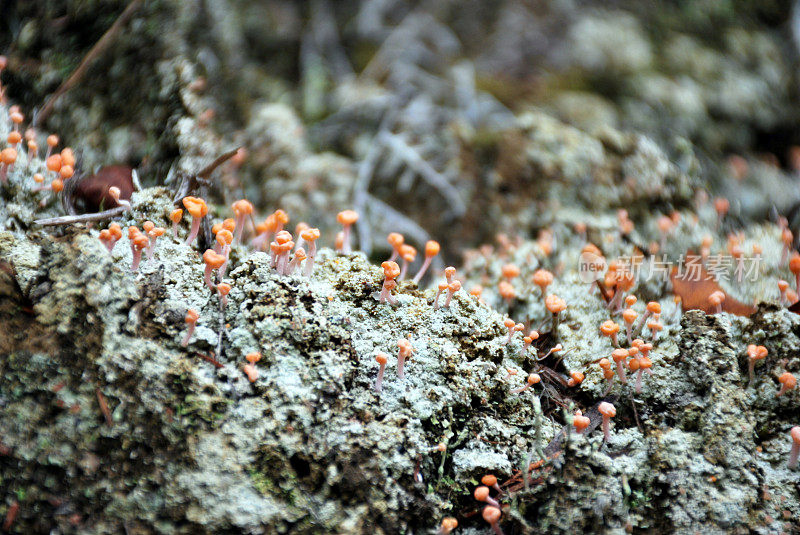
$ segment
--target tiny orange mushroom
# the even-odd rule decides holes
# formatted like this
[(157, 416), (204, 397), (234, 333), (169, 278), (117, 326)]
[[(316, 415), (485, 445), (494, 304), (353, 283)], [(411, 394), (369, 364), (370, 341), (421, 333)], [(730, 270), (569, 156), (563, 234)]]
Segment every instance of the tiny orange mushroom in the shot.
[(754, 366), (757, 361), (765, 359), (768, 354), (768, 349), (764, 346), (751, 344), (747, 346), (748, 365), (749, 378), (751, 385), (754, 379)]
[(618, 324), (611, 320), (605, 320), (600, 326), (600, 330), (603, 335), (610, 338), (614, 347), (619, 348), (620, 346), (618, 340), (617, 333), (619, 332), (620, 328)]
[(343, 226), (342, 237), (342, 244), (340, 252), (347, 254), (351, 253), (350, 237), (352, 225), (356, 223), (359, 218), (358, 213), (353, 210), (345, 210), (337, 214), (337, 222)]
[(791, 372), (785, 371), (780, 375), (778, 380), (781, 384), (781, 387), (779, 391), (775, 396), (779, 397), (788, 391), (795, 388), (797, 383), (795, 376)]
[(204, 278), (206, 284), (212, 291), (216, 288), (211, 279), (212, 270), (218, 269), (226, 262), (226, 258), (212, 249), (207, 249), (203, 255), (203, 261), (205, 265)]
[(421, 267), (413, 279), (414, 284), (418, 284), (428, 269), (434, 257), (438, 255), (440, 251), (440, 244), (432, 240), (426, 241), (425, 250), (425, 258)]
[(581, 434), (588, 428), (591, 422), (589, 418), (583, 415), (581, 410), (577, 410), (573, 416), (573, 425), (577, 433)]
[(187, 196), (182, 201), (184, 206), (193, 219), (189, 235), (185, 243), (189, 246), (194, 241), (199, 231), (202, 218), (206, 216), (208, 212), (208, 207), (205, 201), (198, 197)]
[(199, 318), (199, 313), (192, 309), (188, 309), (185, 318), (185, 322), (187, 325), (187, 332), (184, 338), (181, 343), (183, 347), (187, 346), (195, 329), (196, 324)]

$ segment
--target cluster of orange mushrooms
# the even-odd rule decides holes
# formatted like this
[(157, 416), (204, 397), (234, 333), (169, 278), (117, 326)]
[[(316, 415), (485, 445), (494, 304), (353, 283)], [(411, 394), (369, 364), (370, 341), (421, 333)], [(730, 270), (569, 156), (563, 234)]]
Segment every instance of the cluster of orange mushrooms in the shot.
[[(35, 185), (30, 186), (35, 192), (49, 190), (57, 194), (64, 189), (64, 182), (74, 176), (76, 161), (73, 150), (67, 147), (58, 152), (54, 152), (59, 143), (59, 137), (52, 134), (46, 137), (47, 150), (42, 161), (38, 160), (39, 148), (38, 135), (33, 127), (29, 127), (22, 133), (21, 126), (25, 119), (18, 106), (14, 105), (9, 107), (8, 117), (13, 125), (13, 129), (8, 135), (6, 139), (7, 146), (0, 151), (0, 183), (7, 184), (9, 175), (16, 165), (24, 165), (26, 170), (34, 166), (35, 172), (33, 178)], [(19, 163), (19, 151), (24, 139), (27, 149), (27, 158), (24, 163)], [(47, 186), (43, 184), (49, 177), (50, 182)], [(47, 199), (43, 198), (41, 203), (46, 203)]]
[[(250, 243), (254, 250), (268, 252), (271, 266), (280, 276), (291, 276), (300, 269), (305, 278), (313, 275), (320, 230), (301, 222), (296, 226), (294, 235), (285, 229), (289, 216), (280, 208), (258, 223), (254, 220), (254, 206), (244, 198), (232, 204), (233, 217), (212, 225), (215, 245), (202, 254), (205, 285), (219, 296), (220, 307), (223, 312), (232, 286), (223, 280), (227, 271), (232, 246), (242, 243), (249, 222), (252, 235)], [(654, 301), (647, 303), (641, 315), (634, 309), (638, 299), (630, 292), (635, 283), (634, 277), (622, 262), (612, 261), (599, 288), (612, 318), (599, 325), (601, 334), (608, 337), (613, 347), (609, 358), (603, 357), (596, 361), (608, 383), (607, 395), (617, 377), (622, 385), (627, 384), (626, 370), (636, 373), (635, 392), (642, 392), (644, 372), (652, 374), (652, 362), (649, 355), (663, 326), (660, 321), (661, 305)], [(10, 106), (8, 116), (14, 128), (6, 138), (7, 146), (0, 151), (0, 183), (5, 184), (18, 161), (19, 150), (24, 138), (27, 151), (26, 169), (35, 166), (33, 191), (51, 191), (57, 195), (75, 172), (76, 158), (71, 148), (55, 151), (60, 142), (56, 135), (47, 135), (45, 156), (39, 161), (39, 138), (33, 127), (22, 132), (23, 115), (18, 106)], [(386, 237), (393, 253), (382, 265), (384, 280), (378, 298), (379, 303), (398, 304), (394, 294), (417, 255), (417, 251), (397, 232)], [(130, 269), (137, 272), (145, 250), (147, 261), (152, 260), (158, 240), (167, 230), (146, 220), (140, 229), (136, 226), (127, 227), (133, 261)], [(784, 218), (780, 223), (784, 248), (780, 266), (786, 265), (795, 277), (795, 292), (785, 280), (778, 281), (781, 304), (789, 305), (797, 301), (800, 293), (800, 254), (792, 252), (793, 236)], [(173, 238), (177, 241), (184, 210), (192, 219), (185, 243), (191, 245), (197, 237), (203, 220), (210, 213), (207, 203), (201, 198), (188, 196), (181, 200), (183, 207), (169, 213)], [(499, 535), (502, 510), (499, 500), (503, 493), (494, 475), (485, 475), (474, 492), (475, 499), (483, 503), (482, 517)], [(541, 268), (531, 276), (552, 319), (551, 332), (557, 336), (559, 317), (568, 306), (564, 299), (546, 291), (555, 279), (552, 272)], [(432, 302), (433, 309), (448, 308), (463, 283), (456, 279), (456, 267), (447, 267)], [(344, 210), (336, 216), (342, 230), (334, 237), (335, 249), (342, 254), (351, 253), (351, 229), (360, 216), (353, 210)], [(515, 264), (505, 264), (497, 287), (500, 297), (510, 304), (517, 294), (512, 282), (521, 275)], [(430, 240), (424, 246), (424, 261), (411, 282), (418, 285), (441, 249), (438, 242)], [(651, 244), (651, 252), (661, 249), (681, 217), (674, 213), (657, 219), (662, 242)], [(398, 339), (397, 378), (403, 380), (407, 361), (415, 351), (408, 339)], [(99, 233), (100, 240), (110, 253), (123, 235), (120, 225), (113, 222)], [(596, 407), (602, 416), (603, 441), (610, 441), (610, 421), (617, 413), (613, 404), (603, 401)], [(749, 345), (747, 349), (749, 377), (752, 384), (755, 364), (769, 355), (766, 346)], [(261, 360), (260, 352), (247, 353), (242, 370), (250, 382), (258, 381), (257, 363)], [(189, 346), (200, 315), (190, 308), (185, 317), (187, 329), (180, 346)], [(794, 469), (800, 455), (800, 425), (791, 429), (792, 446), (788, 466)], [(586, 241), (586, 224), (577, 223), (574, 230), (585, 244), (581, 251), (602, 258), (601, 250)], [(778, 397), (797, 387), (795, 376), (786, 370), (780, 375)], [(381, 393), (388, 356), (380, 351), (375, 358), (379, 369), (374, 389)], [(553, 233), (543, 230), (536, 242), (543, 253), (549, 256), (553, 249)], [(508, 332), (504, 345), (509, 346), (515, 334), (525, 332), (525, 326), (509, 318), (504, 321)], [(523, 385), (508, 391), (513, 394), (520, 394), (540, 383), (543, 377), (533, 371)], [(635, 228), (626, 211), (620, 209), (618, 216), (620, 233), (628, 236)], [(572, 417), (572, 425), (577, 433), (585, 433), (591, 421), (578, 410)], [(518, 356), (524, 356), (541, 334), (532, 329), (525, 335)], [(708, 297), (709, 303), (717, 312), (721, 312), (726, 295), (718, 290)], [(728, 241), (728, 249), (735, 258), (741, 259), (741, 238), (733, 236)], [(715, 199), (714, 206), (721, 222), (731, 206), (725, 199)], [(446, 535), (458, 526), (457, 519), (449, 517), (443, 520), (438, 533)], [(107, 193), (119, 205), (130, 209), (130, 203), (120, 198), (119, 188), (111, 187)], [(583, 372), (572, 371), (566, 385), (577, 388), (584, 379)], [(558, 343), (541, 356), (535, 354), (536, 363), (564, 350)], [(706, 236), (700, 248), (702, 258), (708, 258), (713, 240)], [(626, 347), (620, 344), (620, 325), (612, 319), (619, 314), (624, 322)], [(480, 300), (483, 287), (475, 286), (468, 294)], [(505, 248), (511, 247), (510, 239), (499, 238)], [(509, 369), (505, 380), (517, 375), (516, 370)], [(762, 247), (755, 245), (752, 252), (760, 256)], [(650, 341), (645, 341), (644, 328), (649, 331)], [(0, 71), (5, 59), (0, 55)]]

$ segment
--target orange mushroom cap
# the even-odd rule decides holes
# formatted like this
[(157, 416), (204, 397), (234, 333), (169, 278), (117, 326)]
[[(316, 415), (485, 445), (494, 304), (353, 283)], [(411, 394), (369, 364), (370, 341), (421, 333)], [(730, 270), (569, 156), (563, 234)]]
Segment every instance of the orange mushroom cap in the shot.
[(217, 269), (224, 264), (226, 259), (223, 255), (216, 253), (213, 249), (209, 249), (204, 252), (203, 257), (204, 263), (212, 269)]
[(140, 232), (133, 237), (132, 242), (134, 248), (141, 250), (148, 246), (149, 241), (146, 235)]
[(660, 322), (656, 321), (649, 321), (647, 324), (648, 329), (651, 331), (659, 331), (663, 329), (663, 325)]
[(221, 246), (230, 245), (233, 240), (233, 235), (230, 230), (225, 229), (221, 229), (216, 235), (216, 240)]
[(791, 257), (789, 261), (789, 267), (791, 272), (796, 275), (800, 272), (800, 254), (794, 253)]
[(394, 248), (392, 249), (398, 250), (400, 246), (404, 244), (404, 237), (401, 233), (391, 232), (387, 237), (387, 242)]
[(197, 218), (201, 218), (206, 216), (208, 212), (208, 207), (205, 201), (198, 197), (187, 196), (181, 201), (186, 209), (193, 217)]
[(619, 332), (620, 328), (618, 324), (611, 320), (606, 320), (601, 324), (600, 329), (601, 333), (606, 336), (610, 336)]
[(660, 314), (661, 312), (661, 306), (659, 302), (653, 301), (651, 301), (647, 303), (647, 307), (646, 307), (649, 312), (653, 314)]
[(385, 365), (388, 361), (388, 355), (384, 353), (378, 353), (375, 357), (376, 362), (380, 364), (381, 365)]
[(222, 283), (217, 284), (216, 288), (219, 293), (224, 296), (227, 296), (231, 290), (231, 285), (227, 283), (222, 282)]
[(534, 273), (533, 278), (533, 282), (538, 286), (544, 289), (546, 287), (552, 283), (554, 278), (552, 273), (549, 270), (539, 269)]
[(425, 257), (433, 257), (439, 254), (440, 250), (440, 244), (433, 240), (428, 240), (425, 245)]
[(479, 486), (475, 489), (473, 494), (475, 499), (482, 502), (486, 500), (489, 496), (490, 490), (487, 486)]
[(498, 283), (498, 292), (503, 299), (508, 300), (512, 299), (517, 295), (512, 285), (506, 280), (503, 280)]
[(258, 379), (258, 372), (254, 365), (250, 364), (246, 364), (242, 368), (248, 379), (251, 383), (255, 383)]
[(188, 323), (195, 323), (199, 318), (199, 313), (193, 309), (188, 309), (185, 318), (185, 322)]
[(121, 238), (122, 234), (121, 228), (119, 224), (115, 222), (113, 222), (109, 225), (108, 229), (111, 234), (117, 239)]
[(511, 279), (515, 278), (519, 276), (520, 272), (519, 268), (515, 265), (510, 263), (502, 266), (501, 270), (502, 276), (506, 278)]
[(581, 410), (577, 410), (573, 417), (573, 424), (577, 432), (581, 432), (587, 428), (590, 424), (590, 419), (582, 414)]
[(721, 304), (725, 299), (725, 295), (722, 291), (718, 290), (713, 292), (709, 295), (708, 300), (709, 304), (716, 306)]
[(631, 324), (635, 321), (638, 316), (638, 313), (634, 310), (630, 308), (629, 308), (624, 311), (622, 315), (624, 320), (627, 324)]
[(572, 383), (570, 386), (573, 386), (581, 384), (585, 378), (585, 376), (582, 372), (578, 371), (574, 371), (570, 373), (570, 375)]
[(47, 169), (54, 172), (58, 172), (62, 166), (62, 159), (60, 154), (54, 154), (49, 156), (46, 161), (46, 165)]
[(502, 516), (502, 512), (499, 508), (492, 506), (487, 506), (483, 509), (482, 516), (485, 521), (490, 524), (496, 524)]
[(283, 209), (277, 209), (272, 215), (276, 224), (286, 225), (290, 220), (288, 215)]
[(282, 230), (275, 236), (275, 242), (280, 245), (283, 245), (287, 243), (292, 240), (292, 236), (288, 231)]
[(791, 373), (785, 370), (779, 377), (779, 381), (787, 390), (795, 388), (796, 384), (796, 380), (795, 376)]
[(305, 241), (310, 243), (315, 241), (321, 236), (319, 228), (309, 228), (300, 232), (300, 237)]
[(47, 144), (51, 147), (55, 147), (59, 143), (59, 139), (57, 135), (53, 134), (50, 134), (46, 139)]
[(67, 179), (71, 178), (74, 174), (74, 170), (72, 166), (68, 165), (63, 165), (59, 171), (59, 173), (62, 178), (63, 179)]
[(246, 215), (252, 214), (254, 210), (253, 204), (244, 199), (235, 201), (232, 205), (232, 209), (237, 216)]
[(10, 144), (15, 144), (20, 143), (22, 139), (22, 135), (17, 131), (12, 131), (8, 136), (6, 141)]
[(357, 221), (359, 217), (358, 213), (352, 210), (345, 210), (338, 213), (337, 216), (337, 222), (345, 226), (348, 226), (353, 224)]
[(171, 212), (169, 217), (172, 222), (177, 224), (181, 221), (183, 213), (183, 209), (176, 209)]
[(442, 532), (446, 534), (449, 533), (457, 527), (458, 523), (456, 519), (452, 517), (447, 517), (442, 520), (440, 528), (440, 532)]
[(764, 359), (768, 355), (768, 351), (766, 347), (762, 345), (757, 346), (753, 344), (749, 344), (747, 348), (748, 357), (752, 360), (759, 360)]
[(384, 275), (386, 279), (395, 279), (400, 274), (400, 270), (399, 266), (396, 262), (392, 261), (384, 261), (381, 265), (384, 271)]
[(625, 349), (619, 348), (612, 351), (612, 357), (615, 362), (618, 362), (627, 359), (628, 355), (628, 351)]
[(75, 158), (73, 150), (68, 147), (61, 150), (62, 165), (68, 165), (74, 167), (76, 162), (76, 158)]
[(295, 234), (299, 236), (305, 231), (309, 229), (310, 227), (311, 226), (306, 223), (301, 221), (296, 225), (295, 230)]
[(598, 407), (598, 411), (603, 415), (607, 417), (614, 417), (616, 414), (616, 409), (613, 404), (606, 402), (601, 402)]
[(490, 487), (494, 486), (497, 482), (497, 478), (493, 475), (489, 474), (485, 475), (481, 478), (481, 483), (485, 486)]
[(400, 247), (399, 251), (400, 255), (405, 261), (409, 262), (413, 262), (417, 254), (417, 250), (413, 246), (405, 244)]
[(561, 298), (554, 294), (546, 296), (545, 302), (545, 306), (552, 314), (557, 314), (561, 312), (566, 309), (566, 302)]
[(0, 151), (0, 160), (3, 164), (8, 165), (12, 164), (16, 161), (17, 157), (17, 151), (14, 149), (9, 147)]

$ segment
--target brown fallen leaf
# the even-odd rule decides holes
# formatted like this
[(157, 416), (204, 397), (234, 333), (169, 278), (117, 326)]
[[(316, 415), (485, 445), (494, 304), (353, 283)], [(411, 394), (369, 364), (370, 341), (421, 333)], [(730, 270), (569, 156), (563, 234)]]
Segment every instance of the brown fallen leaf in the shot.
[[(727, 296), (722, 304), (722, 311), (741, 316), (748, 316), (757, 311), (755, 307), (738, 301), (722, 289), (705, 268), (698, 263), (679, 275), (677, 267), (673, 267), (670, 275), (673, 287), (673, 293), (681, 298), (683, 310), (701, 310), (708, 314), (712, 314), (716, 312), (715, 308), (709, 304), (708, 299), (711, 294), (716, 291), (722, 291)], [(687, 256), (692, 255), (691, 251)]]

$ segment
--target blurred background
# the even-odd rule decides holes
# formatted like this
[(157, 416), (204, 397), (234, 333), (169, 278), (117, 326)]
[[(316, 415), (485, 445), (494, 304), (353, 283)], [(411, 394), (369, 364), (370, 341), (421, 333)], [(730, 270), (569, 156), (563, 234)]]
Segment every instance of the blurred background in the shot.
[[(655, 206), (667, 211), (690, 204), (700, 190), (732, 198), (733, 213), (744, 220), (771, 218), (776, 210), (788, 214), (799, 197), (795, 177), (800, 166), (797, 75), (800, 15), (789, 0), (676, 0), (659, 2), (542, 0), (332, 1), (136, 0), (132, 16), (89, 63), (86, 72), (39, 123), (39, 129), (57, 133), (79, 153), (84, 172), (109, 163), (136, 166), (147, 186), (167, 184), (170, 169), (197, 170), (230, 147), (245, 146), (247, 158), (224, 166), (212, 200), (224, 207), (243, 195), (253, 201), (262, 217), (281, 207), (293, 218), (327, 229), (340, 209), (354, 208), (362, 214), (357, 231), (361, 248), (379, 259), (387, 253), (386, 233), (399, 230), (418, 246), (431, 236), (442, 242), (447, 260), (502, 233), (527, 238), (562, 222), (578, 221), (582, 213), (627, 208), (635, 219)], [(9, 99), (33, 114), (75, 70), (131, 2), (80, 0), (4, 0), (0, 5), (0, 51), (9, 58), (1, 77)]]

